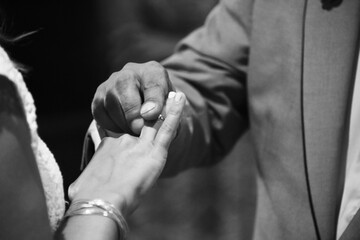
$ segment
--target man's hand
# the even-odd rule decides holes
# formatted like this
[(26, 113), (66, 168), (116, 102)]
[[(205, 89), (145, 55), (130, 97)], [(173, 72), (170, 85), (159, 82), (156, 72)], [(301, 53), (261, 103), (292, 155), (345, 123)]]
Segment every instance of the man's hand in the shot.
[(173, 89), (166, 70), (157, 62), (152, 61), (143, 64), (129, 63), (125, 65), (121, 71), (112, 74), (109, 79), (99, 86), (95, 94), (92, 105), (92, 110), (93, 116), (96, 121), (102, 128), (116, 132), (120, 132), (133, 133), (138, 135), (144, 125), (144, 120), (153, 120), (157, 118), (163, 109), (167, 95)]

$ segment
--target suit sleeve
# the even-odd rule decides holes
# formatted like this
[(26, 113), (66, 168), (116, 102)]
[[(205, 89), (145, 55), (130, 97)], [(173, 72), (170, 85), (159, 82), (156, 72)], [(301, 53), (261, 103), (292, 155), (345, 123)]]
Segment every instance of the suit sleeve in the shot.
[(174, 54), (162, 63), (169, 72), (170, 78), (176, 89), (185, 93), (188, 101), (178, 134), (171, 146), (169, 152), (168, 161), (163, 172), (165, 176), (175, 174), (182, 170), (192, 167), (207, 165), (215, 163), (224, 157), (231, 149), (242, 134), (248, 127), (247, 101), (246, 90), (246, 75), (249, 51), (249, 43), (252, 9), (253, 4), (251, 0), (226, 0), (221, 2), (212, 10), (203, 26), (192, 33), (179, 43)]

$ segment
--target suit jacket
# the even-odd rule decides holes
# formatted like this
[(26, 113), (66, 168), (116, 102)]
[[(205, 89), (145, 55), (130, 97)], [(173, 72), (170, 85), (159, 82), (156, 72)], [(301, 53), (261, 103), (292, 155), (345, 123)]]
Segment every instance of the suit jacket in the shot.
[[(170, 175), (187, 168), (216, 162), (226, 154), (245, 130), (250, 129), (256, 152), (258, 195), (254, 239), (335, 239), (337, 222), (344, 180), (345, 152), (349, 113), (359, 41), (360, 0), (345, 0), (337, 7), (330, 10), (323, 9), (320, 0), (226, 0), (219, 3), (210, 14), (204, 26), (192, 33), (179, 44), (175, 53), (163, 63), (177, 89), (186, 93), (189, 103), (178, 135), (171, 147), (164, 175)], [(359, 212), (343, 234), (342, 239), (360, 239)]]

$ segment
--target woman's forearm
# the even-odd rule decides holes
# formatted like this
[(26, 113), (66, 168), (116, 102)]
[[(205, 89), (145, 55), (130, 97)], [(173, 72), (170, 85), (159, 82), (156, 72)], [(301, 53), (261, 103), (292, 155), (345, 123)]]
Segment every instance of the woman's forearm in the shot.
[(55, 237), (56, 240), (115, 240), (119, 239), (119, 234), (116, 223), (111, 219), (106, 217), (93, 215), (89, 215), (85, 216), (73, 216), (63, 221), (58, 231), (56, 232)]

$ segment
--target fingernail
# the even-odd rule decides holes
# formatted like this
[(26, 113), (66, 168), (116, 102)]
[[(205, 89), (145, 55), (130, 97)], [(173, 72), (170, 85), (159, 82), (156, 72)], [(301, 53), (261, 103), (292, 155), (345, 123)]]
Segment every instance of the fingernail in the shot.
[(156, 107), (156, 104), (153, 102), (148, 102), (144, 104), (141, 109), (140, 114), (144, 114), (152, 110)]
[(182, 94), (178, 93), (177, 93), (175, 97), (175, 101), (178, 102), (181, 100), (182, 96)]
[(172, 92), (169, 92), (168, 96), (169, 100), (170, 98), (174, 98), (176, 94), (174, 91), (170, 91)]

